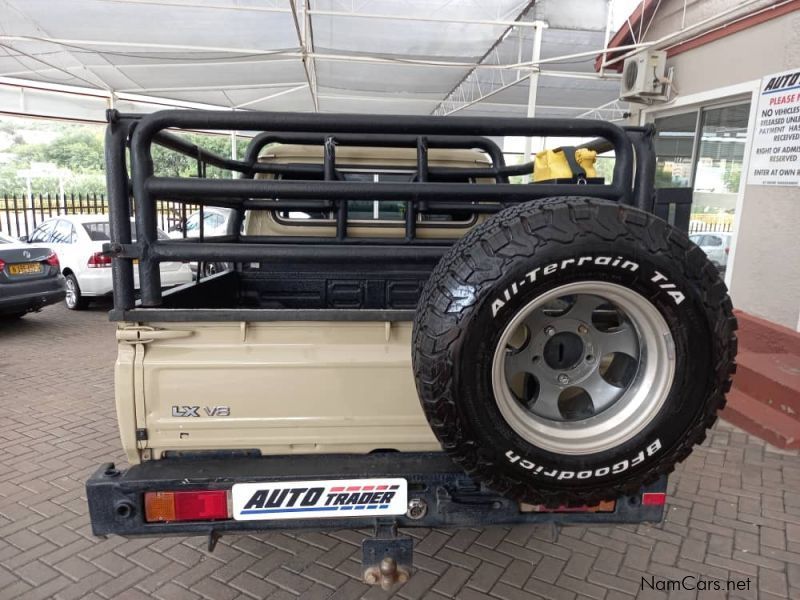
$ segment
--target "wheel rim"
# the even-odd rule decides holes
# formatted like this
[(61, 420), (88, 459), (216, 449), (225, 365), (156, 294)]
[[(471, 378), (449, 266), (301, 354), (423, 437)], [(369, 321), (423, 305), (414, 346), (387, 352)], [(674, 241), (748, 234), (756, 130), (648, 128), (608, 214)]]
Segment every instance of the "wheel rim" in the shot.
[(68, 307), (73, 307), (76, 305), (77, 297), (77, 289), (74, 281), (70, 278), (68, 278), (65, 285), (66, 289), (66, 293), (65, 300)]
[(591, 454), (614, 448), (634, 437), (655, 417), (669, 394), (675, 371), (674, 343), (668, 325), (653, 304), (633, 290), (611, 283), (588, 281), (563, 285), (535, 299), (520, 310), (506, 327), (497, 345), (492, 364), (492, 386), (499, 410), (512, 429), (531, 444), (548, 451), (574, 455)]

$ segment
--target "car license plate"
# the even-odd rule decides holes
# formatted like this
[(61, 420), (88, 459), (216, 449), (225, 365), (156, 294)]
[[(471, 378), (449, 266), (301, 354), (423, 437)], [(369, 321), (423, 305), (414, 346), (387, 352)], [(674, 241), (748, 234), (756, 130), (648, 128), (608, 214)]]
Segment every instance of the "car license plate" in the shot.
[(399, 478), (373, 478), (369, 479), (276, 482), (235, 484), (232, 489), (232, 500), (233, 516), (235, 520), (268, 520), (285, 519), (367, 517), (379, 515), (401, 515), (407, 512), (407, 480)]
[(9, 265), (8, 270), (10, 275), (21, 275), (34, 274), (41, 273), (43, 269), (40, 263), (33, 262), (31, 263), (22, 263)]

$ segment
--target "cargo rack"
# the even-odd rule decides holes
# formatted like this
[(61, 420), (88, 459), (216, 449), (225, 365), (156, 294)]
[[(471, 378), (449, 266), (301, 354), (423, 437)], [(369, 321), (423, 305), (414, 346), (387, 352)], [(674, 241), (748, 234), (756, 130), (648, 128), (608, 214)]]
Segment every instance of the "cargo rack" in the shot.
[[(291, 113), (168, 110), (147, 114), (128, 114), (109, 109), (106, 148), (112, 242), (105, 249), (113, 257), (114, 301), (113, 320), (132, 319), (139, 310), (153, 311), (164, 305), (158, 264), (163, 261), (224, 262), (239, 265), (247, 261), (279, 261), (283, 259), (316, 264), (363, 264), (371, 261), (430, 262), (441, 257), (455, 240), (419, 238), (417, 215), (450, 210), (476, 215), (494, 213), (514, 204), (547, 197), (577, 195), (606, 199), (671, 217), (678, 224), (688, 228), (687, 190), (654, 190), (653, 126), (621, 127), (609, 122), (588, 119), (341, 115)], [(615, 162), (611, 183), (509, 183), (509, 177), (532, 174), (533, 164), (508, 165), (492, 136), (547, 136), (597, 138), (581, 145), (601, 153), (614, 150)], [(411, 182), (344, 182), (336, 157), (336, 145), (415, 148), (416, 166)], [(335, 214), (335, 236), (248, 236), (240, 233), (246, 210), (326, 210)], [(348, 235), (348, 200), (405, 201), (403, 237), (356, 237)], [(157, 199), (201, 206), (200, 238), (161, 240), (157, 239)], [(174, 134), (169, 129), (260, 132), (250, 141), (243, 160), (220, 156)], [(324, 164), (280, 164), (259, 162), (259, 153), (273, 143), (322, 145)], [(156, 144), (197, 160), (197, 178), (155, 176), (151, 148)], [(491, 162), (487, 167), (449, 168), (429, 166), (429, 149), (480, 149)], [(227, 235), (204, 236), (202, 210), (210, 206), (234, 209), (236, 215)], [(375, 311), (317, 311), (308, 318), (353, 319), (376, 317)], [(252, 312), (252, 320), (296, 319), (304, 316), (288, 309)], [(206, 179), (207, 165), (237, 173), (238, 179)], [(138, 263), (141, 298), (137, 301), (133, 272), (135, 259)], [(135, 197), (136, 238), (130, 228)], [(181, 319), (180, 313), (161, 311), (168, 320)], [(254, 178), (262, 172), (274, 178)], [(406, 313), (394, 318), (411, 318)]]

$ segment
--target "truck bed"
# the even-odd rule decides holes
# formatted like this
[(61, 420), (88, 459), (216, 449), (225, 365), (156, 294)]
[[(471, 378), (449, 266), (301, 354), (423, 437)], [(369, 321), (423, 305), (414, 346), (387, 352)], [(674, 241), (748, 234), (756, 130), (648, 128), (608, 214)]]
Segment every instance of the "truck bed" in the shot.
[[(282, 263), (246, 263), (241, 270), (228, 270), (194, 283), (178, 287), (164, 294), (162, 306), (156, 309), (135, 308), (127, 311), (112, 311), (112, 320), (137, 320), (146, 315), (148, 320), (177, 321), (190, 317), (196, 320), (248, 321), (269, 320), (270, 311), (280, 311), (284, 318), (295, 320), (309, 318), (316, 321), (323, 313), (314, 314), (308, 311), (325, 311), (326, 320), (376, 319), (381, 320), (410, 320), (421, 291), (435, 264), (434, 260), (422, 261), (412, 264), (396, 264), (377, 260), (347, 268), (338, 265), (325, 270), (318, 265)], [(297, 311), (294, 319), (286, 313)], [(178, 309), (193, 309), (190, 313)]]

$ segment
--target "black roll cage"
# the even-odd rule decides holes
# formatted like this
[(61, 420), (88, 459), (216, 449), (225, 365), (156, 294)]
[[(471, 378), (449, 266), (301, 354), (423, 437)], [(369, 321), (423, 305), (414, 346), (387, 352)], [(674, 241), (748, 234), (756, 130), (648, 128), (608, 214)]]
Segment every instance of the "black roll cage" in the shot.
[[(141, 308), (155, 308), (163, 305), (159, 263), (167, 260), (237, 262), (291, 259), (316, 264), (347, 261), (363, 262), (379, 258), (410, 262), (440, 257), (455, 240), (427, 239), (417, 237), (417, 214), (451, 211), (488, 215), (516, 203), (556, 196), (578, 195), (607, 199), (655, 213), (653, 126), (623, 127), (604, 121), (583, 119), (451, 117), (167, 110), (144, 115), (107, 111), (106, 160), (111, 236), (107, 251), (113, 258), (114, 312), (121, 315), (135, 307), (134, 260), (138, 260)], [(597, 137), (582, 146), (603, 153), (614, 149), (616, 160), (610, 184), (551, 183), (511, 184), (508, 177), (532, 173), (533, 163), (507, 166), (501, 149), (487, 136), (520, 136)], [(415, 148), (417, 161), (412, 182), (346, 182), (337, 169), (335, 145)], [(247, 236), (239, 233), (246, 210), (334, 210), (336, 236)], [(348, 236), (348, 200), (405, 201), (404, 237), (362, 238)], [(178, 240), (157, 239), (157, 203), (160, 199), (201, 206), (200, 237)], [(167, 131), (172, 128), (197, 130), (264, 131), (251, 139), (243, 161), (220, 156)], [(322, 165), (264, 163), (257, 161), (262, 148), (274, 143), (323, 145)], [(155, 176), (152, 152), (154, 143), (197, 160), (197, 178)], [(431, 167), (428, 163), (428, 149), (480, 149), (491, 159), (491, 166), (468, 168)], [(202, 212), (207, 205), (235, 209), (234, 223), (226, 235), (204, 236)], [(236, 179), (206, 179), (206, 167), (210, 165), (241, 174)], [(131, 232), (132, 197), (135, 201), (136, 243)], [(465, 178), (490, 179), (494, 183), (464, 183)], [(291, 177), (315, 177), (319, 180), (291, 181)], [(257, 173), (273, 174), (275, 178), (255, 179)]]

